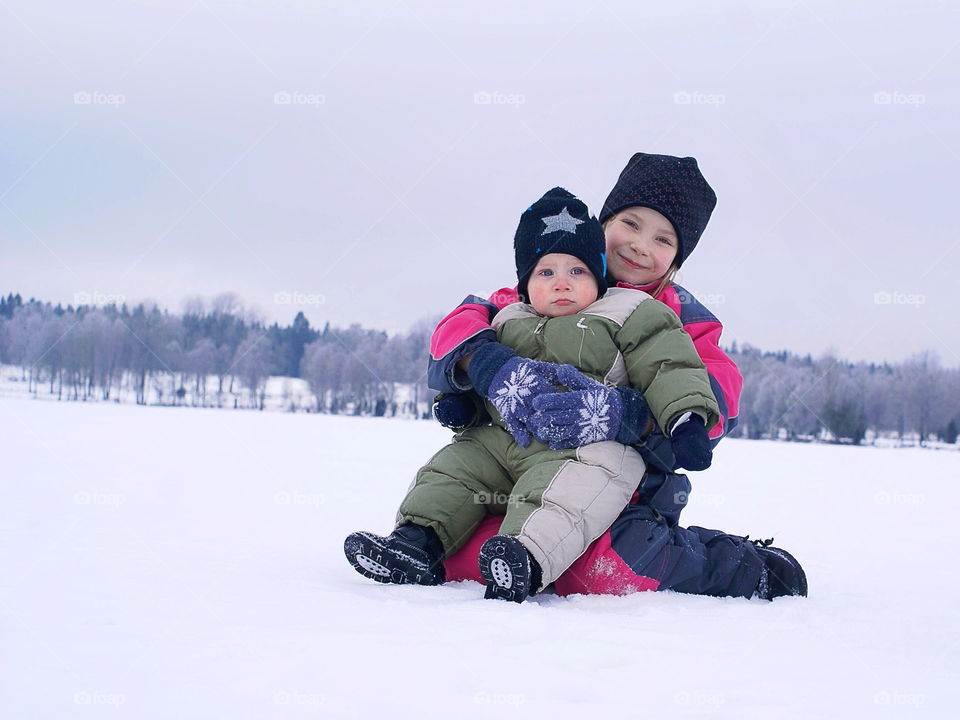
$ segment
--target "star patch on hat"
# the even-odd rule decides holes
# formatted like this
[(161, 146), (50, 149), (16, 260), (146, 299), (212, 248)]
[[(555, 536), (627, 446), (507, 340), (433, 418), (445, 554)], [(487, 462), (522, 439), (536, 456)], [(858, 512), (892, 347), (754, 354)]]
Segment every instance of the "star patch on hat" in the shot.
[(554, 215), (541, 218), (546, 227), (540, 235), (545, 235), (550, 233), (559, 231), (576, 233), (577, 226), (585, 222), (570, 215), (565, 205), (559, 214)]

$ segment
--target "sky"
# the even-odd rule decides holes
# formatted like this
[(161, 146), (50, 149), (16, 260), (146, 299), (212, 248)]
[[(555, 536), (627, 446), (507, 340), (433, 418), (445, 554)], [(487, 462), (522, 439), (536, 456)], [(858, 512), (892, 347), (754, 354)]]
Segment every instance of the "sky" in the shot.
[(0, 0), (0, 290), (62, 303), (151, 300), (179, 312), (186, 298), (234, 291), (267, 320), (287, 324), (302, 310), (314, 325), (355, 323), (399, 333), (420, 319), (445, 314), (469, 294), (485, 295), (516, 282), (511, 241), (521, 212), (549, 188), (564, 185), (597, 212), (625, 163), (637, 151), (694, 156), (719, 198), (713, 218), (678, 280), (722, 319), (724, 341), (856, 360), (895, 361), (933, 350), (945, 366), (960, 366), (960, 324), (954, 320), (960, 237), (954, 217), (960, 142), (960, 7), (950, 2), (594, 2), (492, 2), (468, 5), (433, 2), (276, 2), (184, 0), (65, 3)]

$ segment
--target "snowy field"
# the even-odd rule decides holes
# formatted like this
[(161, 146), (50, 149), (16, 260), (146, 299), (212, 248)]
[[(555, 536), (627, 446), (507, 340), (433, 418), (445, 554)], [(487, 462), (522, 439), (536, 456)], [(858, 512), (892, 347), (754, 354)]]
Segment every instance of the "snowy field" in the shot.
[(955, 717), (960, 652), (957, 563), (960, 453), (726, 440), (717, 451), (714, 468), (697, 476), (684, 522), (769, 538), (793, 552), (807, 569), (811, 598), (765, 602), (652, 593), (621, 597), (538, 597), (523, 605), (483, 601), (481, 585), (466, 582), (437, 588), (382, 586), (359, 577), (342, 558), (342, 537), (356, 528), (385, 531), (414, 472), (450, 435), (430, 422), (272, 413), (47, 402), (0, 399), (0, 718), (321, 718), (546, 717), (754, 718)]

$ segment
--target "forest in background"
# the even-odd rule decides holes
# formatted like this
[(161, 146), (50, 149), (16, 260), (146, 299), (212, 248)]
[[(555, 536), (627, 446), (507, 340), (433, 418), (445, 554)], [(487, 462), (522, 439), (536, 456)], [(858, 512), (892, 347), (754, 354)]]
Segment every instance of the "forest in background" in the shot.
[[(242, 407), (264, 409), (268, 378), (276, 376), (304, 379), (313, 395), (308, 411), (336, 414), (427, 417), (434, 393), (425, 385), (429, 339), (439, 317), (420, 321), (405, 333), (392, 335), (355, 324), (347, 328), (313, 328), (301, 311), (289, 326), (268, 325), (229, 292), (207, 301), (198, 298), (187, 301), (180, 315), (150, 304), (64, 307), (12, 294), (0, 298), (0, 365), (17, 366), (29, 392), (73, 401), (114, 400), (130, 394), (136, 402), (203, 407)], [(899, 364), (851, 363), (828, 354), (816, 359), (784, 351), (770, 352), (735, 343), (726, 349), (745, 376), (739, 423), (730, 436), (755, 439), (816, 440), (861, 444), (866, 438), (887, 437), (956, 443), (960, 419), (960, 369), (942, 367), (934, 353), (921, 353)]]

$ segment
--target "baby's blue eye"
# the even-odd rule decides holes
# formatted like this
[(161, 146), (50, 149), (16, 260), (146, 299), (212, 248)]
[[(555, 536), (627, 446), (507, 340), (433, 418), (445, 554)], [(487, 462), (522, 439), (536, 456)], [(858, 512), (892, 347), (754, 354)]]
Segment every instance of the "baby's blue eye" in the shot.
[(581, 268), (574, 268), (571, 270), (572, 274), (576, 274), (578, 275), (583, 273), (585, 269)]
[(545, 276), (553, 275), (552, 274), (552, 270), (548, 269), (544, 269), (538, 272), (538, 274)]

